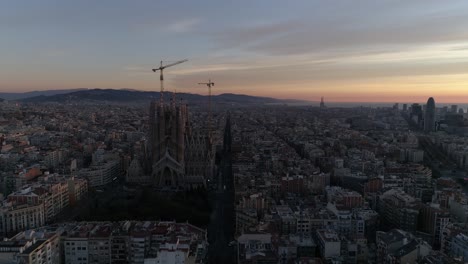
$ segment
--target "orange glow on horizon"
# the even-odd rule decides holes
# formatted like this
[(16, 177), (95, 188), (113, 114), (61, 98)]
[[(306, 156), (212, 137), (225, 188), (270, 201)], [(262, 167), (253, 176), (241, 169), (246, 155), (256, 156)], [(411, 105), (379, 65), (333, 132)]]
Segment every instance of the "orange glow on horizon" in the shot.
[[(213, 94), (230, 93), (279, 98), (280, 99), (294, 99), (312, 101), (319, 101), (323, 95), (328, 102), (399, 102), (403, 103), (424, 102), (430, 97), (434, 97), (437, 103), (468, 103), (468, 74), (448, 74), (442, 75), (403, 76), (353, 79), (349, 80), (337, 79), (313, 80), (289, 79), (285, 78), (285, 84), (266, 80), (239, 80), (227, 78), (223, 75), (211, 77), (217, 85), (213, 88)], [(0, 88), (0, 92), (24, 92), (36, 90), (43, 90), (89, 88), (109, 88), (120, 89), (125, 88), (148, 91), (159, 91), (159, 82), (154, 74), (146, 74), (134, 76), (118, 76), (114, 78), (107, 75), (92, 76), (87, 79), (64, 75), (52, 80), (44, 78), (34, 78), (18, 83), (17, 79), (5, 79), (0, 82), (0, 87), (9, 87), (9, 90)], [(171, 76), (166, 83), (166, 91), (172, 91), (176, 88), (178, 92), (206, 95), (208, 90), (196, 85), (198, 81), (204, 79), (197, 74), (180, 80), (177, 76)]]

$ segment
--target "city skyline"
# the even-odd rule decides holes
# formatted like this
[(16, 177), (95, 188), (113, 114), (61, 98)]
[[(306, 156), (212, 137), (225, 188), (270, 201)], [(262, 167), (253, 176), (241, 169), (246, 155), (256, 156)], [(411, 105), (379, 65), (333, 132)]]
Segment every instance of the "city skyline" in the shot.
[(187, 63), (165, 72), (167, 83), (166, 90), (203, 94), (208, 92), (195, 84), (211, 77), (217, 84), (212, 94), (231, 93), (319, 101), (321, 96), (330, 102), (423, 102), (432, 96), (440, 103), (468, 103), (467, 75), (468, 63), (468, 50), (465, 41), (468, 36), (464, 31), (468, 24), (468, 2), (454, 1), (449, 5), (436, 1), (381, 1), (377, 3), (370, 1), (361, 1), (357, 3), (308, 1), (289, 3), (277, 1), (258, 1), (254, 3), (220, 3), (215, 1), (164, 3), (144, 0), (137, 4), (127, 1), (76, 2), (56, 1), (3, 3), (0, 12), (0, 27), (4, 33), (0, 46), (2, 59), (0, 63), (0, 92), (21, 92), (37, 90), (87, 88), (127, 88), (159, 91), (158, 76), (150, 71), (161, 60), (190, 59)]

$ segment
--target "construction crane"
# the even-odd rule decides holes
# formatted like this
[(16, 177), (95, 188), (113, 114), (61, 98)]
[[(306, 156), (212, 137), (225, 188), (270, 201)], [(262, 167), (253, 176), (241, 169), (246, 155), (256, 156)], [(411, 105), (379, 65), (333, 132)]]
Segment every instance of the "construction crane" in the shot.
[(189, 60), (185, 59), (176, 62), (165, 65), (163, 65), (163, 61), (160, 62), (160, 66), (161, 67), (152, 69), (153, 72), (160, 71), (160, 102), (162, 105), (163, 101), (164, 83), (163, 70), (169, 67), (177, 65), (187, 61)]
[(214, 86), (214, 82), (211, 81), (211, 79), (208, 79), (210, 80), (206, 83), (197, 83), (200, 85), (207, 85), (209, 92), (209, 93), (208, 114), (209, 129), (209, 133), (211, 133), (211, 123), (212, 119), (211, 106), (211, 87)]

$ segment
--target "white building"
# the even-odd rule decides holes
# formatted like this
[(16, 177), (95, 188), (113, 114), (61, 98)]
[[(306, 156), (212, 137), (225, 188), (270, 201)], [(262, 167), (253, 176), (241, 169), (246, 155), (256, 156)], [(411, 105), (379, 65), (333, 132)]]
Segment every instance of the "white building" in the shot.
[(89, 168), (80, 170), (78, 174), (88, 179), (89, 186), (93, 187), (105, 185), (113, 181), (117, 177), (119, 177), (120, 169), (119, 161), (115, 160), (111, 160), (98, 165), (93, 165)]
[(64, 162), (67, 157), (67, 152), (61, 149), (59, 150), (48, 151), (44, 158), (45, 165), (49, 167), (50, 168), (57, 168), (60, 164)]
[[(136, 264), (151, 263), (167, 264), (178, 263), (189, 264), (202, 263), (206, 256), (206, 231), (186, 223), (164, 222), (147, 221), (143, 222), (133, 221), (125, 221), (121, 222), (75, 222), (56, 224), (22, 232), (10, 239), (4, 240), (0, 245), (0, 263), (46, 263), (83, 264), (132, 263)], [(21, 262), (16, 262), (17, 258), (21, 256)]]
[(88, 238), (70, 237), (64, 238), (62, 243), (64, 251), (64, 258), (65, 264), (88, 264)]
[(340, 256), (341, 244), (338, 235), (335, 231), (331, 230), (322, 229), (318, 229), (316, 232), (317, 238), (317, 243), (321, 253), (322, 258), (327, 258), (331, 257)]
[(249, 261), (257, 257), (265, 257), (269, 255), (272, 251), (272, 244), (271, 240), (272, 236), (271, 234), (243, 234), (237, 238), (238, 246), (238, 263), (244, 263), (245, 261)]
[(143, 263), (145, 258), (145, 250), (149, 245), (149, 240), (146, 235), (134, 235), (130, 237), (130, 251), (129, 258), (131, 263)]
[(161, 246), (156, 258), (149, 258), (144, 260), (144, 264), (184, 264), (189, 263), (189, 256), (190, 248), (188, 244), (182, 244), (178, 243), (167, 243)]

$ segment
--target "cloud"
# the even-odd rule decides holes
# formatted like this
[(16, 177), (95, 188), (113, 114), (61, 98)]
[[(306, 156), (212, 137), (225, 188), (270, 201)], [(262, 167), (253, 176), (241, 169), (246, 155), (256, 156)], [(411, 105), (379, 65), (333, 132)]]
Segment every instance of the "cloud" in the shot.
[(304, 66), (321, 65), (331, 63), (327, 61), (312, 60), (308, 61), (294, 60), (269, 59), (265, 59), (255, 62), (243, 61), (241, 62), (211, 63), (190, 68), (186, 69), (178, 70), (172, 70), (169, 74), (176, 75), (187, 75), (207, 73), (216, 72), (224, 72), (247, 71), (262, 71), (270, 69), (281, 68), (297, 67)]
[(215, 72), (208, 67), (206, 72), (202, 71), (187, 72), (183, 74), (170, 73), (171, 78), (174, 82), (178, 82), (182, 86), (186, 86), (189, 82), (193, 82), (198, 79), (209, 77), (224, 83), (230, 86), (238, 87), (256, 85), (260, 84), (265, 87), (273, 85), (289, 85), (295, 83), (318, 83), (343, 81), (358, 82), (388, 78), (398, 78), (412, 76), (435, 76), (455, 74), (465, 74), (468, 70), (468, 62), (441, 63), (436, 65), (421, 63), (402, 64), (398, 62), (394, 63), (377, 63), (365, 65), (345, 64), (334, 64), (302, 65), (259, 67), (254, 69), (247, 67), (223, 67)]
[(292, 79), (282, 73), (286, 73), (295, 78), (331, 79), (338, 78), (360, 79), (368, 77), (379, 77), (417, 75), (458, 74), (468, 70), (468, 50), (461, 49), (457, 50), (453, 48), (461, 47), (462, 44), (446, 44), (442, 45), (427, 45), (405, 50), (377, 49), (364, 52), (338, 52), (326, 54), (300, 54), (268, 56), (255, 55), (247, 58), (225, 57), (218, 58), (214, 57), (208, 59), (193, 61), (193, 65), (180, 69), (174, 69), (169, 72), (170, 76), (185, 75), (193, 75), (218, 74), (222, 73), (250, 75), (252, 73), (260, 75), (265, 72), (270, 73), (273, 79), (277, 76), (283, 76), (285, 81)]
[(235, 49), (245, 52), (275, 56), (282, 55), (319, 54), (328, 55), (367, 52), (375, 50), (401, 50), (410, 49), (418, 46), (439, 43), (462, 42), (468, 38), (468, 33), (465, 28), (468, 23), (468, 9), (448, 10), (443, 8), (424, 11), (419, 10), (405, 11), (407, 4), (394, 6), (380, 5), (376, 6), (368, 5), (357, 11), (350, 6), (337, 7), (337, 11), (327, 9), (325, 13), (336, 11), (334, 15), (326, 16), (317, 11), (311, 16), (267, 24), (227, 29), (221, 32), (213, 33), (212, 37), (219, 49)]
[(246, 48), (252, 51), (275, 55), (304, 54), (318, 52), (331, 52), (342, 51), (355, 52), (364, 51), (378, 47), (383, 48), (404, 50), (410, 48), (420, 45), (426, 45), (430, 44), (463, 41), (468, 38), (468, 34), (461, 25), (468, 25), (468, 15), (466, 16), (457, 16), (445, 18), (429, 18), (402, 24), (396, 23), (389, 25), (357, 27), (350, 27), (343, 25), (337, 25), (331, 32), (324, 28), (319, 28), (311, 27), (292, 32), (263, 41), (259, 42)]
[(464, 51), (468, 50), (468, 45), (458, 45), (453, 47), (450, 49), (453, 51)]
[(406, 51), (388, 51), (365, 54), (351, 54), (334, 57), (323, 58), (311, 55), (265, 56), (256, 56), (251, 58), (237, 59), (232, 58), (220, 60), (215, 59), (196, 62), (197, 67), (184, 69), (174, 69), (168, 73), (168, 81), (175, 87), (194, 89), (196, 83), (210, 77), (217, 85), (217, 92), (238, 92), (261, 95), (274, 94), (286, 97), (300, 94), (309, 96), (319, 92), (332, 96), (336, 96), (343, 92), (346, 87), (361, 95), (366, 93), (383, 94), (411, 92), (426, 93), (428, 87), (444, 86), (455, 87), (464, 77), (468, 71), (468, 51), (463, 50), (453, 51), (453, 47), (459, 47), (460, 43), (451, 45), (431, 45)]
[(220, 47), (225, 47), (229, 48), (234, 47), (248, 47), (254, 44), (266, 42), (270, 39), (281, 36), (286, 35), (303, 28), (305, 26), (301, 21), (297, 20), (295, 21), (285, 21), (268, 24), (263, 23), (259, 25), (249, 25), (248, 27), (236, 28), (230, 28), (220, 31), (213, 33), (213, 37)]

